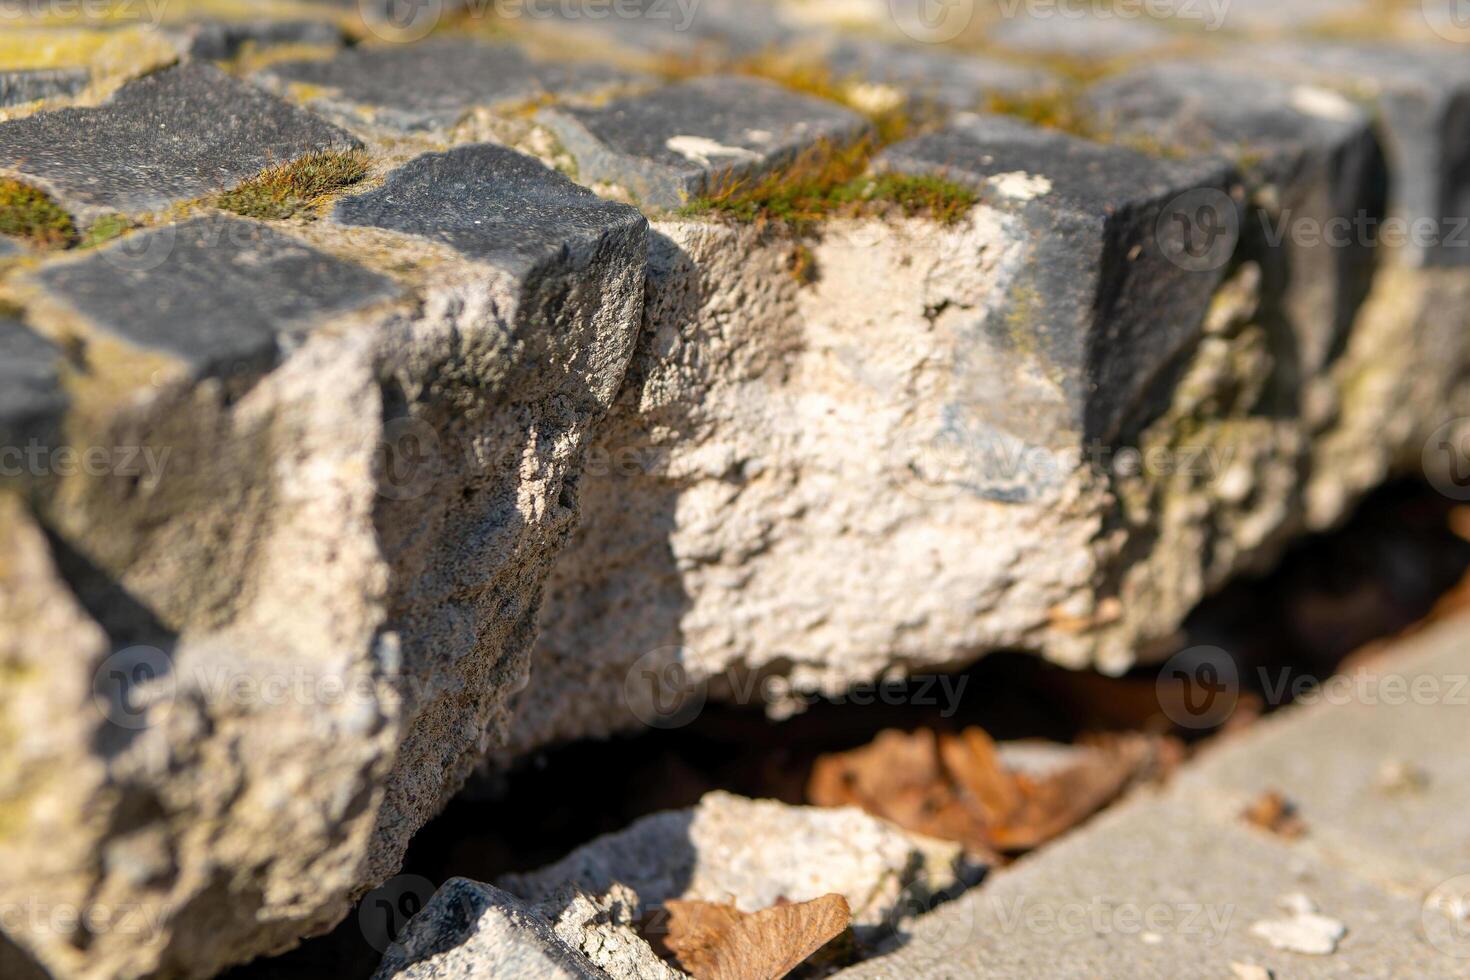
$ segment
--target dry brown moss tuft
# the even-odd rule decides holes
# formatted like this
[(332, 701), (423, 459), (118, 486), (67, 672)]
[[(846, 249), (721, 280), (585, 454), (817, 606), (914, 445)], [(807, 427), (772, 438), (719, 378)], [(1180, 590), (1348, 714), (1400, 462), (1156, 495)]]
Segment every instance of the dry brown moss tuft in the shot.
[(329, 151), (311, 154), (290, 163), (273, 168), (216, 197), (213, 202), (217, 207), (243, 216), (261, 219), (285, 219), (313, 206), (329, 195), (361, 181), (368, 173), (369, 157), (363, 150), (344, 152)]

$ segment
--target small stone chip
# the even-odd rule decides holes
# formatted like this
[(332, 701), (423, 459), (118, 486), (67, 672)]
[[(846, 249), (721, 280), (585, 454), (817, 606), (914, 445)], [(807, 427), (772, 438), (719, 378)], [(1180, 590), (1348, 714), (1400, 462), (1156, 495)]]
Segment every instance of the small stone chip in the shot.
[(519, 274), (569, 250), (576, 255), (614, 231), (644, 226), (645, 220), (633, 207), (604, 200), (532, 158), (498, 145), (478, 144), (418, 157), (389, 175), (383, 187), (338, 202), (332, 218), (343, 225), (375, 227), (421, 236), (445, 243), (468, 257), (488, 261)]
[(537, 119), (553, 131), (576, 160), (583, 180), (621, 184), (651, 206), (673, 209), (731, 179), (747, 179), (766, 174), (825, 142), (839, 145), (856, 141), (869, 131), (868, 120), (843, 106), (794, 92), (760, 79), (718, 76), (689, 81), (596, 108), (559, 107), (542, 110)]
[(330, 90), (313, 98), (314, 104), (335, 112), (369, 118), (375, 123), (402, 131), (448, 126), (476, 107), (495, 108), (527, 104), (543, 97), (583, 94), (629, 84), (637, 77), (604, 65), (584, 63), (553, 63), (536, 61), (509, 44), (485, 44), (459, 40), (435, 40), (419, 44), (355, 48), (329, 60), (308, 60), (277, 63), (262, 71), (259, 78), (280, 90), (297, 83)]
[(147, 76), (122, 87), (109, 103), (97, 108), (71, 108), (42, 113), (0, 124), (0, 172), (46, 191), (74, 215), (87, 219), (114, 212), (153, 212), (230, 187), (267, 169), (319, 151), (346, 151), (361, 146), (351, 135), (302, 110), (204, 64), (192, 63)]
[(1347, 928), (1341, 921), (1322, 915), (1315, 903), (1305, 895), (1296, 893), (1283, 897), (1279, 903), (1290, 915), (1284, 919), (1258, 921), (1250, 927), (1251, 934), (1263, 939), (1275, 948), (1307, 955), (1329, 955), (1335, 953), (1339, 942), (1346, 934)]
[(391, 296), (397, 289), (391, 281), (364, 268), (320, 252), (263, 224), (218, 216), (142, 232), (75, 260), (47, 266), (36, 275), (39, 282), (58, 302), (76, 310), (93, 329), (139, 348), (164, 352), (187, 364), (192, 375), (255, 373), (273, 366), (290, 337), (307, 332), (322, 320)]

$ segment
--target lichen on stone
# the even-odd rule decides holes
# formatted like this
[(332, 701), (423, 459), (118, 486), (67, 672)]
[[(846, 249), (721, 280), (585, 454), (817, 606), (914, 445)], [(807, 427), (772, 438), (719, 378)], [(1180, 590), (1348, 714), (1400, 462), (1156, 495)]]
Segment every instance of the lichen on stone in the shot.
[(50, 197), (36, 188), (11, 178), (0, 178), (0, 234), (18, 237), (44, 248), (59, 248), (68, 246), (76, 240), (77, 232), (72, 217)]

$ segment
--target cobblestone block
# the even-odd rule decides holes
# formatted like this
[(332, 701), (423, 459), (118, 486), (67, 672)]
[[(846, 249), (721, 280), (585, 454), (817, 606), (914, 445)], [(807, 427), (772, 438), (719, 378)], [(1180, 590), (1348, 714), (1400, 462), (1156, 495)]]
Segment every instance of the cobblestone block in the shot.
[(251, 378), (267, 370), (306, 332), (333, 316), (391, 297), (398, 291), (390, 280), (354, 264), (329, 256), (267, 226), (234, 218), (216, 217), (140, 232), (136, 240), (118, 243), (77, 260), (46, 265), (36, 276), (49, 300), (74, 312), (81, 337), (106, 337), (133, 348), (159, 353), (184, 365), (192, 378), (222, 374)]
[(583, 95), (630, 85), (637, 76), (611, 67), (590, 63), (557, 63), (536, 61), (512, 45), (432, 40), (417, 44), (354, 48), (328, 60), (280, 62), (267, 68), (258, 77), (280, 90), (296, 85), (329, 91), (309, 98), (313, 106), (400, 130), (418, 130), (450, 126), (475, 107), (505, 108), (522, 106), (544, 98)]
[(0, 172), (41, 188), (82, 220), (114, 212), (153, 212), (227, 188), (266, 169), (317, 151), (345, 151), (361, 145), (348, 133), (207, 65), (192, 63), (144, 77), (123, 87), (107, 104), (97, 108), (72, 108), (42, 113), (0, 124)]
[(604, 181), (624, 185), (649, 207), (674, 208), (728, 180), (765, 174), (825, 142), (841, 144), (857, 140), (870, 129), (865, 118), (839, 105), (791, 92), (771, 82), (734, 76), (697, 79), (595, 108), (560, 107), (544, 110), (537, 118), (552, 129), (576, 160), (583, 181)]
[(0, 72), (0, 107), (10, 106), (43, 99), (72, 96), (82, 91), (90, 81), (90, 72), (84, 68), (58, 68), (23, 71)]
[[(51, 445), (59, 428), (59, 421), (67, 406), (67, 399), (60, 382), (61, 352), (56, 346), (31, 331), (21, 321), (0, 314), (0, 451), (23, 449), (33, 438), (43, 445)], [(16, 460), (0, 460), (0, 465), (16, 466)], [(0, 472), (0, 483), (13, 474)]]

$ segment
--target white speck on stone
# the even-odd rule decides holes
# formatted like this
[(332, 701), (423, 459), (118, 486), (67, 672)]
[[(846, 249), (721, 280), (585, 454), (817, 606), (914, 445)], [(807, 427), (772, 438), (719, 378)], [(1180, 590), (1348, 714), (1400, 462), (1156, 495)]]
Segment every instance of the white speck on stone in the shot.
[(1349, 122), (1358, 118), (1359, 112), (1352, 102), (1331, 90), (1313, 86), (1298, 86), (1292, 90), (1291, 103), (1294, 109), (1305, 114), (1332, 121)]
[(1274, 980), (1274, 974), (1268, 968), (1253, 964), (1232, 962), (1231, 969), (1233, 976), (1239, 980)]
[(1050, 180), (1044, 176), (1027, 174), (1024, 170), (999, 174), (988, 178), (987, 185), (1000, 195), (1009, 199), (1023, 202), (1032, 200), (1051, 191), (1053, 186)]
[(902, 91), (892, 86), (878, 83), (857, 82), (847, 86), (845, 93), (850, 104), (860, 111), (870, 114), (880, 114), (894, 111), (903, 107), (907, 99)]
[(1146, 945), (1154, 946), (1162, 944), (1164, 940), (1163, 936), (1154, 932), (1145, 932), (1140, 935), (1140, 940)]
[(1348, 930), (1341, 921), (1319, 914), (1316, 904), (1308, 897), (1298, 892), (1281, 898), (1280, 905), (1291, 914), (1288, 918), (1255, 922), (1250, 929), (1251, 934), (1265, 940), (1274, 948), (1306, 955), (1329, 955), (1336, 952), (1338, 944)]
[(745, 139), (749, 142), (766, 144), (771, 142), (774, 138), (774, 134), (771, 131), (763, 129), (747, 129), (743, 134)]
[(760, 155), (750, 150), (740, 147), (727, 146), (710, 139), (698, 136), (680, 135), (668, 139), (665, 144), (669, 149), (702, 166), (710, 166), (712, 158), (721, 157), (748, 160), (760, 160)]

